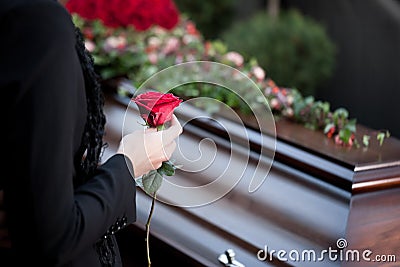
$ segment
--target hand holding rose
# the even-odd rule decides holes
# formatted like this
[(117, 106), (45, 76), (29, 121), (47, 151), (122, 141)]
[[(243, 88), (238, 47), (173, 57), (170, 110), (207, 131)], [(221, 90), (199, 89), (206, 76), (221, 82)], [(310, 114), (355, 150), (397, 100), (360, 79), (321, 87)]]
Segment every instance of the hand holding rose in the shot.
[[(171, 93), (165, 93), (149, 91), (149, 92), (137, 95), (133, 100), (138, 106), (141, 117), (144, 119), (146, 126), (148, 126), (147, 132), (158, 134), (162, 137), (161, 147), (159, 142), (155, 142), (157, 139), (148, 146), (157, 151), (157, 147), (162, 148), (165, 153), (163, 157), (158, 157), (149, 153), (148, 157), (152, 162), (152, 159), (159, 159), (153, 162), (157, 165), (152, 164), (153, 169), (148, 172), (143, 174), (141, 178), (137, 180), (146, 193), (152, 196), (152, 205), (146, 225), (146, 242), (148, 266), (151, 267), (151, 262), (149, 248), (149, 233), (150, 223), (154, 209), (154, 206), (157, 192), (161, 185), (164, 175), (171, 176), (175, 174), (175, 167), (173, 163), (169, 161), (170, 156), (175, 148), (175, 144), (173, 140), (175, 138), (182, 132), (182, 128), (177, 126), (179, 123), (173, 113), (175, 108), (179, 106), (182, 100)], [(169, 128), (165, 130), (166, 126), (171, 120), (172, 122)], [(163, 148), (164, 142), (167, 145)], [(146, 147), (146, 142), (143, 143)]]
[(123, 138), (118, 149), (118, 153), (122, 153), (130, 159), (133, 165), (134, 174), (135, 178), (142, 176), (152, 170), (158, 169), (162, 164), (162, 162), (169, 160), (176, 147), (175, 139), (182, 133), (182, 128), (176, 117), (172, 114), (171, 119), (171, 126), (167, 129), (162, 131), (158, 131), (154, 128), (150, 128), (143, 130), (138, 130), (123, 137)]

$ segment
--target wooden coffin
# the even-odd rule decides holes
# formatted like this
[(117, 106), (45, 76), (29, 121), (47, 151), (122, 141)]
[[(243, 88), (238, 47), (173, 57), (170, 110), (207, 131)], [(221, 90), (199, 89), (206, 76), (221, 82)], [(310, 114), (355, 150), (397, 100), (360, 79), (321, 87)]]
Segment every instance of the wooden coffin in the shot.
[[(376, 262), (367, 262), (334, 258), (340, 254), (339, 247), (347, 241), (345, 249), (369, 249), (378, 253), (390, 255), (400, 250), (399, 192), (400, 176), (400, 141), (392, 137), (386, 140), (382, 147), (373, 141), (370, 147), (356, 149), (338, 146), (319, 132), (309, 130), (300, 125), (285, 121), (276, 121), (276, 141), (272, 142), (269, 132), (255, 131), (249, 119), (245, 136), (237, 133), (230, 136), (223, 127), (235, 127), (234, 123), (221, 114), (214, 114), (212, 118), (204, 118), (202, 110), (193, 107), (177, 110), (176, 115), (184, 124), (184, 132), (178, 141), (179, 148), (192, 164), (183, 170), (177, 170), (175, 176), (166, 178), (162, 185), (170, 183), (184, 188), (205, 187), (220, 177), (230, 178), (240, 174), (241, 178), (224, 194), (220, 193), (228, 186), (223, 182), (202, 192), (209, 197), (204, 199), (195, 192), (182, 195), (160, 192), (151, 223), (150, 249), (153, 266), (171, 265), (176, 266), (224, 266), (225, 250), (233, 249), (237, 261), (245, 266), (359, 266), (376, 266)], [(138, 187), (137, 204), (137, 222), (119, 232), (118, 237), (123, 258), (126, 266), (146, 266), (146, 258), (144, 226), (150, 210), (151, 198)], [(103, 158), (105, 160), (115, 151), (122, 134), (142, 127), (140, 118), (134, 105), (130, 104), (128, 99), (110, 93), (106, 99), (107, 126), (105, 139), (108, 145)], [(255, 192), (249, 192), (249, 185), (254, 177), (260, 181), (265, 177)], [(360, 125), (358, 129), (361, 134), (372, 130)], [(331, 257), (323, 251), (331, 251)]]

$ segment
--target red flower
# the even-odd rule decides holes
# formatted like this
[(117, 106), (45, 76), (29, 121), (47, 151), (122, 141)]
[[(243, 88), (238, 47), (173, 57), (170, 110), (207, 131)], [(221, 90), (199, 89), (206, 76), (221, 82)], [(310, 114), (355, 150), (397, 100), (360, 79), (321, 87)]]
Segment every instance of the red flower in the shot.
[(276, 95), (277, 94), (281, 91), (280, 90), (277, 86), (274, 86), (272, 89), (272, 93)]
[(179, 12), (174, 4), (173, 0), (91, 0), (69, 0), (66, 5), (67, 10), (71, 13), (76, 13), (82, 17), (90, 20), (99, 19), (107, 26), (112, 27), (122, 27), (133, 26), (140, 31), (146, 30), (153, 25), (158, 25), (167, 29), (171, 29), (176, 26), (179, 21)]
[(332, 126), (329, 130), (326, 135), (327, 135), (328, 138), (331, 138), (335, 132), (336, 130), (335, 126)]
[(197, 36), (200, 35), (200, 34), (197, 29), (194, 23), (189, 21), (190, 22), (187, 22), (186, 26), (186, 30), (188, 34)]
[(174, 109), (179, 106), (182, 100), (171, 93), (166, 94), (159, 92), (147, 92), (134, 97), (133, 101), (138, 105), (140, 113), (142, 117), (150, 127), (158, 127), (171, 120)]
[[(177, 9), (177, 8), (172, 0), (153, 0), (153, 4), (152, 7), (153, 13), (152, 15), (154, 19), (154, 24), (158, 25), (164, 28), (169, 30), (173, 28), (178, 24), (179, 20), (179, 13)], [(148, 1), (150, 0), (146, 0), (144, 1)]]
[(95, 0), (88, 0), (84, 1), (80, 0), (69, 0), (65, 5), (67, 10), (72, 13), (76, 13), (80, 15), (82, 17), (90, 20), (98, 18), (98, 10), (102, 8), (99, 6), (99, 2)]

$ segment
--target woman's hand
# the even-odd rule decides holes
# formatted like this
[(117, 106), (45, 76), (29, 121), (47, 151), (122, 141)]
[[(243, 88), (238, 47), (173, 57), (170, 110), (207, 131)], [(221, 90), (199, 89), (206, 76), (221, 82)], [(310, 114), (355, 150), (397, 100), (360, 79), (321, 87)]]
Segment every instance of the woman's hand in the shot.
[(135, 178), (142, 176), (151, 170), (157, 169), (161, 166), (163, 161), (168, 161), (172, 155), (176, 147), (175, 139), (182, 133), (182, 128), (178, 120), (174, 114), (171, 122), (171, 126), (167, 129), (162, 131), (158, 131), (154, 128), (150, 128), (145, 130), (137, 130), (123, 137), (117, 152), (126, 155), (131, 161), (133, 166)]

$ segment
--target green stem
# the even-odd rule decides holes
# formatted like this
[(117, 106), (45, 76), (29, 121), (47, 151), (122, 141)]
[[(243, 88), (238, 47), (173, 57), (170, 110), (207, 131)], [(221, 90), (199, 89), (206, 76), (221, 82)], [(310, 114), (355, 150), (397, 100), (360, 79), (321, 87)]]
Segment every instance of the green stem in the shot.
[(154, 195), (152, 198), (151, 208), (146, 225), (146, 241), (147, 255), (148, 267), (152, 266), (151, 265), (150, 253), (149, 242), (149, 234), (150, 224), (152, 217), (152, 216), (154, 209), (155, 201), (156, 197), (156, 193), (154, 193)]

